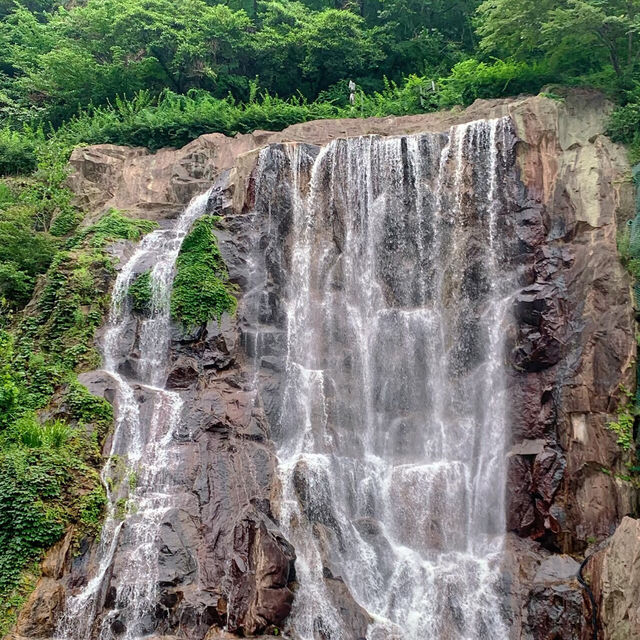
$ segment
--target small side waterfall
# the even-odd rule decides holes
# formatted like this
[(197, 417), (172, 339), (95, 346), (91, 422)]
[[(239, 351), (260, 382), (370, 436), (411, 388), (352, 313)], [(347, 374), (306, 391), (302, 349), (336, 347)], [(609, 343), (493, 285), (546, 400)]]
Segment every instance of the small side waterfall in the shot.
[[(280, 354), (284, 361), (279, 388), (274, 392), (272, 381), (261, 390), (278, 449), (281, 496), (279, 518), (284, 535), (296, 548), (297, 589), (290, 629), (295, 640), (351, 640), (354, 636), (328, 586), (328, 578), (339, 575), (371, 619), (367, 639), (499, 640), (508, 637), (496, 591), (505, 523), (504, 509), (506, 414), (503, 373), (504, 333), (516, 281), (505, 258), (503, 233), (515, 168), (510, 119), (473, 122), (452, 128), (449, 134), (425, 134), (395, 138), (365, 137), (334, 141), (320, 150), (304, 145), (274, 145), (261, 152), (255, 183), (255, 216), (266, 219), (271, 235), (262, 249), (266, 297), (256, 301), (255, 315), (264, 324), (253, 340), (257, 367), (274, 368), (274, 329), (284, 334)], [(261, 314), (267, 296), (282, 298), (281, 313)]]
[[(108, 495), (108, 513), (102, 532), (96, 560), (96, 571), (84, 587), (67, 599), (65, 611), (55, 635), (62, 640), (112, 639), (135, 640), (153, 632), (156, 621), (158, 566), (157, 534), (163, 515), (172, 507), (175, 496), (174, 486), (179, 456), (174, 441), (174, 433), (180, 423), (182, 404), (179, 394), (165, 389), (170, 323), (170, 296), (176, 261), (182, 242), (193, 222), (205, 212), (210, 191), (193, 199), (172, 228), (156, 230), (146, 236), (130, 259), (124, 264), (115, 281), (109, 318), (103, 342), (104, 369), (117, 385), (117, 417), (106, 464), (102, 471), (102, 479)], [(126, 293), (135, 276), (149, 267), (152, 295), (150, 316), (142, 321), (139, 344), (132, 345), (130, 328), (135, 322)], [(133, 350), (139, 355), (129, 366), (127, 375), (121, 371), (123, 360)]]

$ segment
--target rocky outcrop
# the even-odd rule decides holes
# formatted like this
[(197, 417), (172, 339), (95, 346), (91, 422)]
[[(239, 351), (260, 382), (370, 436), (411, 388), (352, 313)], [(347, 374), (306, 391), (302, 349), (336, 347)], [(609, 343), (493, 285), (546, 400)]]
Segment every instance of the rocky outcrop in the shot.
[(635, 347), (630, 338), (635, 330), (629, 278), (620, 265), (616, 249), (616, 229), (631, 216), (629, 170), (623, 150), (602, 135), (607, 108), (603, 98), (585, 99), (584, 94), (569, 94), (562, 105), (540, 100), (510, 109), (518, 130), (521, 173), (525, 189), (520, 237), (523, 248), (523, 287), (516, 304), (517, 333), (512, 337), (514, 444), (511, 454), (509, 490), (509, 526), (513, 531), (540, 539), (546, 547), (571, 553), (583, 551), (589, 539), (601, 540), (611, 534), (624, 514), (638, 512), (637, 494), (631, 486), (615, 479), (615, 473), (624, 473), (626, 458), (606, 424), (624, 398), (619, 387), (634, 388)]
[[(509, 532), (503, 586), (506, 613), (514, 639), (591, 639), (589, 602), (575, 575), (579, 565), (573, 557), (618, 531), (588, 565), (605, 640), (637, 639), (638, 619), (638, 521), (623, 516), (639, 514), (638, 491), (625, 479), (627, 458), (606, 425), (624, 398), (619, 387), (634, 388), (635, 330), (629, 278), (618, 261), (616, 231), (632, 214), (632, 189), (624, 151), (602, 135), (609, 104), (598, 94), (573, 90), (560, 102), (541, 97), (477, 102), (467, 110), (397, 118), (308, 122), (275, 133), (261, 132), (228, 138), (216, 133), (202, 136), (182, 149), (145, 150), (105, 145), (76, 149), (72, 156), (70, 185), (93, 218), (110, 206), (156, 220), (173, 217), (189, 200), (222, 176), (221, 193), (210, 203), (211, 210), (225, 215), (219, 238), (230, 273), (241, 292), (238, 315), (188, 333), (174, 326), (167, 386), (182, 393), (186, 409), (180, 440), (183, 494), (163, 521), (158, 543), (162, 580), (155, 640), (179, 637), (212, 639), (274, 632), (288, 616), (295, 593), (295, 551), (281, 533), (274, 513), (278, 492), (270, 425), (265, 416), (272, 412), (282, 363), (274, 356), (281, 351), (283, 318), (270, 290), (263, 292), (259, 318), (247, 318), (247, 299), (258, 294), (252, 291), (248, 247), (261, 244), (259, 226), (249, 226), (241, 215), (249, 210), (255, 193), (253, 174), (259, 148), (274, 143), (322, 144), (339, 137), (372, 134), (388, 135), (445, 131), (453, 124), (510, 115), (516, 128), (515, 144), (521, 181), (512, 198), (517, 203), (508, 250), (522, 287), (513, 306), (514, 321), (508, 338), (511, 440), (508, 453), (507, 522)], [(49, 553), (39, 585), (20, 616), (15, 637), (50, 638), (66, 592), (83, 582), (92, 552), (89, 546), (76, 558), (64, 542)], [(369, 621), (334, 570), (327, 568), (326, 586), (333, 594), (354, 640), (362, 636)], [(271, 341), (273, 358), (261, 344), (263, 400), (255, 404), (252, 359), (256, 351), (251, 326), (266, 322), (275, 328), (264, 340)], [(95, 392), (113, 399), (113, 384), (98, 373), (83, 380)], [(133, 354), (138, 327), (129, 327)], [(132, 355), (123, 353), (123, 368)]]
[(606, 546), (598, 551), (589, 559), (584, 573), (592, 587), (598, 612), (602, 640), (640, 640), (640, 520), (625, 517), (614, 534), (607, 542)]

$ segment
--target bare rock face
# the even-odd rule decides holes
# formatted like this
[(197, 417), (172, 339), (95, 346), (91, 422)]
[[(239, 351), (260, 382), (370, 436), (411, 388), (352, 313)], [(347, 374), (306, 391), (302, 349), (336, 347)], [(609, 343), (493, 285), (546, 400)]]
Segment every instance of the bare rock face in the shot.
[(605, 539), (624, 515), (638, 511), (637, 492), (614, 479), (612, 472), (622, 472), (626, 459), (606, 424), (621, 401), (620, 385), (633, 389), (635, 348), (630, 338), (634, 330), (629, 278), (620, 265), (615, 242), (618, 226), (631, 216), (629, 170), (623, 150), (602, 135), (608, 107), (601, 96), (581, 92), (569, 94), (562, 105), (543, 99), (509, 107), (521, 141), (519, 154), (524, 188), (520, 240), (522, 244), (522, 290), (516, 303), (517, 333), (512, 337), (513, 437), (508, 488), (509, 502), (509, 529), (541, 540), (547, 548), (571, 553), (583, 551), (589, 539)]
[(262, 409), (255, 406), (252, 386), (237, 343), (237, 327), (225, 316), (220, 325), (212, 323), (186, 335), (180, 327), (175, 328), (168, 374), (169, 385), (180, 392), (185, 400), (183, 453), (185, 497), (179, 507), (166, 514), (162, 527), (160, 591), (167, 618), (161, 626), (168, 633), (179, 628), (187, 637), (202, 638), (213, 629), (225, 628), (231, 633), (252, 636), (280, 626), (290, 612), (293, 596), (290, 586), (294, 579), (295, 552), (279, 531), (271, 511), (271, 496), (274, 480), (275, 459)]
[(550, 553), (535, 541), (509, 534), (507, 538), (504, 560), (505, 567), (503, 588), (505, 607), (511, 630), (511, 637), (520, 640), (547, 640), (559, 638), (577, 640), (593, 640), (585, 600), (585, 593), (577, 579), (579, 564), (572, 556)]
[(248, 191), (249, 175), (255, 163), (255, 150), (274, 143), (295, 142), (323, 145), (337, 138), (374, 134), (383, 136), (417, 133), (427, 131), (447, 131), (451, 126), (472, 120), (502, 115), (512, 100), (479, 101), (462, 112), (441, 112), (414, 116), (359, 119), (344, 119), (313, 121), (293, 125), (280, 132), (256, 131), (230, 138), (218, 133), (204, 134), (181, 149), (166, 148), (151, 154), (145, 149), (105, 144), (78, 148), (73, 151), (70, 160), (72, 171), (69, 182), (78, 199), (79, 206), (96, 215), (112, 207), (143, 218), (158, 219), (175, 216), (192, 197), (206, 190), (219, 174), (227, 170), (233, 171), (234, 208), (241, 208)]
[[(511, 439), (506, 493), (508, 537), (503, 580), (504, 611), (514, 640), (591, 639), (590, 610), (586, 594), (575, 578), (578, 564), (572, 557), (615, 533), (608, 546), (590, 561), (590, 574), (605, 640), (640, 639), (640, 531), (637, 521), (623, 516), (639, 514), (638, 491), (619, 478), (628, 459), (606, 426), (622, 400), (619, 385), (634, 388), (635, 328), (629, 278), (618, 260), (615, 232), (631, 216), (632, 190), (624, 150), (603, 136), (609, 106), (600, 94), (573, 90), (560, 102), (540, 97), (475, 102), (468, 110), (397, 118), (308, 122), (277, 133), (261, 132), (229, 138), (207, 133), (183, 148), (156, 152), (104, 144), (73, 151), (70, 184), (92, 219), (111, 206), (152, 220), (174, 217), (193, 196), (204, 191), (223, 173), (224, 190), (212, 207), (224, 216), (219, 240), (231, 277), (241, 290), (237, 316), (186, 332), (174, 327), (166, 385), (182, 394), (186, 411), (180, 433), (183, 493), (165, 517), (159, 534), (160, 598), (153, 639), (211, 640), (273, 633), (287, 619), (295, 593), (295, 550), (282, 535), (272, 509), (279, 494), (268, 414), (272, 413), (282, 362), (262, 347), (263, 406), (255, 402), (251, 360), (255, 353), (251, 324), (264, 321), (274, 328), (268, 337), (277, 355), (285, 335), (281, 310), (267, 289), (261, 318), (247, 318), (245, 312), (251, 292), (248, 247), (261, 241), (259, 229), (242, 222), (254, 199), (253, 173), (259, 148), (272, 143), (292, 142), (320, 145), (339, 137), (369, 134), (388, 135), (447, 131), (450, 126), (473, 120), (510, 115), (514, 123), (520, 175), (509, 252), (518, 269), (520, 290), (513, 307), (514, 322), (508, 338)], [(50, 638), (67, 590), (86, 576), (90, 547), (75, 559), (63, 542), (48, 555), (42, 579), (20, 616), (15, 638)], [(351, 640), (364, 639), (369, 620), (331, 564), (331, 521), (316, 523), (327, 530), (325, 585), (337, 603)], [(91, 391), (112, 399), (109, 382), (96, 371), (83, 379)], [(129, 327), (133, 353), (138, 327)], [(131, 353), (122, 355), (124, 368)]]
[(15, 639), (18, 640), (22, 637), (38, 638), (51, 636), (55, 629), (55, 623), (63, 609), (65, 598), (65, 590), (61, 581), (71, 552), (72, 534), (68, 533), (63, 539), (51, 548), (42, 565), (42, 576), (34, 593), (30, 599), (28, 605), (21, 611), (17, 622)]
[(603, 640), (640, 640), (640, 520), (625, 517), (604, 549), (597, 552), (588, 562), (585, 573), (590, 579), (598, 609)]

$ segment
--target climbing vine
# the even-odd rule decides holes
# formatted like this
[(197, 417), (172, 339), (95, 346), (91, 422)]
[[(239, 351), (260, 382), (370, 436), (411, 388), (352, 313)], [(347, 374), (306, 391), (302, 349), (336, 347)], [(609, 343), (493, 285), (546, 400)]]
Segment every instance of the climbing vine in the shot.
[(608, 423), (608, 428), (617, 435), (617, 444), (626, 452), (631, 451), (634, 445), (633, 436), (633, 432), (634, 416), (626, 409), (618, 413), (618, 419)]

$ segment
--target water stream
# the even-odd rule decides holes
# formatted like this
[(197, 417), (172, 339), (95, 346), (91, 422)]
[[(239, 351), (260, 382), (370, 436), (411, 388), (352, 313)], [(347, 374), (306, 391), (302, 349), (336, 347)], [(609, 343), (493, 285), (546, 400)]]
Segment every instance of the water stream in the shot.
[[(341, 576), (356, 600), (371, 616), (367, 639), (497, 640), (508, 637), (496, 591), (505, 525), (504, 507), (506, 418), (503, 363), (504, 329), (516, 284), (504, 263), (500, 227), (508, 202), (508, 184), (514, 172), (514, 159), (507, 141), (512, 126), (507, 118), (455, 126), (448, 134), (425, 134), (393, 138), (371, 136), (335, 141), (318, 151), (304, 145), (274, 145), (262, 151), (256, 178), (256, 216), (269, 216), (271, 235), (266, 251), (267, 282), (281, 281), (286, 342), (282, 380), (269, 416), (278, 450), (281, 497), (278, 514), (284, 534), (296, 549), (297, 588), (289, 632), (297, 640), (346, 640), (354, 637), (329, 586), (331, 576)], [(256, 339), (256, 364), (273, 355), (265, 340)], [(285, 224), (288, 238), (277, 237)]]
[[(68, 598), (56, 635), (61, 640), (113, 639), (136, 640), (153, 632), (156, 623), (158, 564), (157, 537), (162, 518), (173, 505), (176, 493), (175, 473), (179, 458), (174, 441), (174, 433), (180, 422), (182, 402), (179, 394), (165, 389), (170, 332), (170, 298), (176, 260), (183, 240), (195, 220), (204, 214), (210, 194), (209, 191), (193, 199), (171, 228), (155, 230), (145, 237), (131, 257), (121, 268), (114, 284), (110, 313), (102, 345), (105, 370), (116, 384), (116, 420), (106, 463), (101, 475), (108, 497), (107, 514), (95, 560), (95, 571), (85, 586)], [(152, 296), (150, 313), (141, 322), (138, 345), (131, 345), (131, 327), (136, 323), (127, 294), (134, 277), (149, 268)], [(123, 371), (124, 360), (132, 351), (138, 354), (138, 358)]]
[[(505, 225), (515, 173), (510, 119), (472, 122), (452, 128), (448, 134), (339, 139), (321, 148), (299, 144), (272, 145), (261, 151), (254, 177), (255, 207), (251, 219), (258, 236), (248, 261), (252, 271), (241, 307), (243, 341), (254, 363), (257, 396), (264, 406), (277, 450), (280, 496), (272, 506), (284, 535), (295, 546), (297, 588), (287, 633), (296, 640), (355, 640), (354, 622), (344, 610), (359, 606), (368, 619), (367, 640), (500, 640), (508, 637), (497, 589), (505, 526), (504, 506), (506, 420), (504, 338), (516, 282), (505, 255)], [(102, 478), (108, 494), (108, 514), (89, 580), (70, 596), (55, 636), (60, 640), (137, 640), (153, 633), (157, 626), (158, 576), (158, 528), (179, 494), (179, 453), (173, 436), (181, 421), (182, 401), (178, 393), (165, 389), (170, 331), (170, 296), (177, 255), (187, 231), (207, 207), (209, 192), (194, 199), (172, 227), (148, 234), (117, 275), (103, 345), (104, 369), (115, 382), (117, 418)], [(135, 276), (150, 267), (153, 297), (149, 318), (135, 319), (126, 293)], [(341, 577), (358, 605), (336, 598), (335, 577)]]

